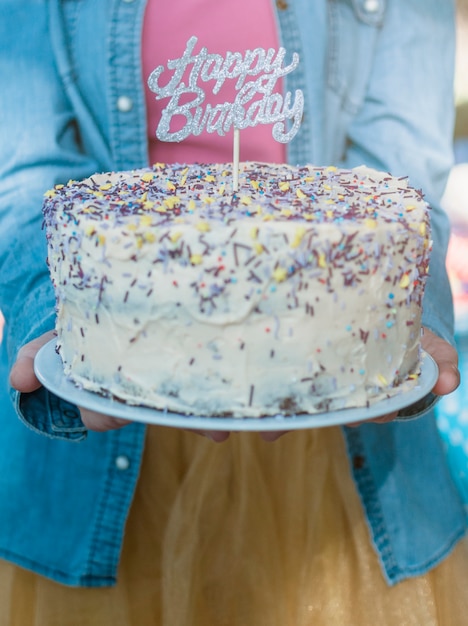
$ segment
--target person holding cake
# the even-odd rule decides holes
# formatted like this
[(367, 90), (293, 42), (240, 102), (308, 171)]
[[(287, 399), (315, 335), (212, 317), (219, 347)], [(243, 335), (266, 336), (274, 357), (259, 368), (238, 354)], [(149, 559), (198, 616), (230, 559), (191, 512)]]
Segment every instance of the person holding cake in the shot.
[[(446, 463), (431, 407), (438, 396), (452, 392), (460, 382), (453, 340), (451, 297), (444, 266), (449, 226), (439, 205), (452, 161), (453, 5), (442, 0), (318, 2), (305, 6), (292, 2), (205, 2), (164, 5), (156, 0), (128, 0), (112, 3), (8, 2), (0, 26), (2, 48), (0, 104), (2, 132), (0, 190), (1, 269), (0, 308), (6, 320), (2, 345), (2, 451), (0, 455), (0, 626), (121, 624), (158, 625), (213, 624), (271, 626), (322, 624), (463, 624), (468, 606), (463, 582), (468, 572), (465, 510)], [(287, 145), (274, 140), (270, 126), (261, 123), (241, 131), (242, 161), (347, 169), (363, 165), (402, 179), (423, 193), (431, 208), (432, 250), (422, 306), (423, 347), (438, 364), (439, 378), (423, 404), (356, 427), (309, 428), (278, 437), (276, 433), (206, 433), (222, 446), (181, 429), (129, 423), (78, 408), (40, 386), (32, 365), (39, 348), (53, 337), (56, 318), (55, 295), (48, 267), (42, 208), (44, 192), (100, 173), (139, 170), (150, 164), (227, 163), (232, 157), (232, 136), (198, 131), (173, 143), (156, 138), (155, 129), (166, 114), (167, 99), (156, 99), (148, 81), (154, 69), (180, 57), (191, 41), (192, 79), (217, 84), (220, 90), (206, 90), (206, 107), (234, 101), (250, 68), (239, 83), (203, 64), (203, 48), (223, 57), (230, 51), (284, 49), (299, 53), (300, 64), (275, 83), (274, 102), (299, 90), (305, 95), (300, 127)], [(87, 285), (71, 221), (67, 248), (60, 264)], [(105, 234), (90, 226), (85, 234), (103, 246)], [(142, 229), (136, 248), (151, 243), (151, 234)], [(96, 210), (107, 183), (96, 186)], [(268, 247), (255, 230), (252, 246)], [(176, 231), (166, 236), (174, 246), (181, 239)], [(291, 100), (291, 121), (299, 115)], [(208, 242), (203, 220), (199, 234)], [(191, 249), (192, 267), (200, 261)], [(317, 272), (326, 261), (316, 258)]]

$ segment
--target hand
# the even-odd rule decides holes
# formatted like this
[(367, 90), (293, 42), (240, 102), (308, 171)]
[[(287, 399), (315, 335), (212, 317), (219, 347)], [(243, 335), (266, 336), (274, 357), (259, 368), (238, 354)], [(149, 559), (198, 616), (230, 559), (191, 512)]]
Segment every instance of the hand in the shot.
[(441, 396), (449, 394), (456, 390), (460, 383), (460, 373), (458, 369), (458, 355), (456, 349), (447, 342), (436, 335), (428, 329), (423, 329), (422, 344), (423, 349), (433, 358), (437, 365), (439, 370), (439, 376), (432, 390), (433, 393)]
[[(438, 366), (439, 374), (438, 378), (432, 390), (435, 395), (446, 395), (454, 391), (460, 383), (460, 373), (458, 369), (458, 355), (456, 350), (447, 342), (436, 335), (430, 330), (423, 328), (422, 343), (423, 348), (434, 360)], [(392, 421), (398, 416), (398, 411), (390, 414), (382, 416), (373, 420), (367, 420), (368, 422), (381, 423), (386, 423)], [(364, 422), (356, 422), (347, 426), (357, 426)]]
[[(10, 373), (10, 383), (12, 387), (21, 392), (25, 393), (29, 393), (38, 389), (41, 385), (34, 372), (34, 360), (36, 355), (40, 348), (51, 340), (56, 336), (55, 331), (49, 331), (28, 343), (19, 350), (16, 361), (13, 366)], [(85, 426), (89, 429), (99, 431), (120, 428), (130, 422), (121, 419), (103, 415), (78, 407), (80, 411), (82, 420)]]

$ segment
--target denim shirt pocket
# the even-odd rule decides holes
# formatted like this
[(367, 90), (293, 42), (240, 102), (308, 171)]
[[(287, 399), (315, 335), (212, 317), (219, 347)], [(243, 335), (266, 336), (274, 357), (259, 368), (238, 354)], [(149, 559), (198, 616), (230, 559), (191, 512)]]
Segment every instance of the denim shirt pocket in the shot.
[(327, 70), (327, 86), (338, 96), (342, 110), (352, 115), (358, 111), (365, 97), (366, 88), (372, 67), (375, 47), (380, 27), (383, 25), (385, 14), (385, 0), (330, 0), (328, 4), (329, 34)]

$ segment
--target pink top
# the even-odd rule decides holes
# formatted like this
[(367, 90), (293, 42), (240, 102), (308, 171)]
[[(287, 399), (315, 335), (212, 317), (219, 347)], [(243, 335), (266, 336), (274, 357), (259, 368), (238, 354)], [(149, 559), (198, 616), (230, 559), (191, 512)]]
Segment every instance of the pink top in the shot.
[[(161, 142), (156, 138), (155, 133), (163, 109), (170, 99), (155, 100), (155, 95), (147, 86), (147, 78), (158, 65), (166, 67), (169, 59), (181, 58), (189, 38), (195, 35), (198, 41), (192, 54), (196, 56), (204, 46), (211, 53), (225, 55), (227, 51), (244, 53), (258, 47), (277, 50), (279, 46), (275, 18), (270, 0), (193, 0), (189, 2), (178, 0), (163, 2), (159, 0), (148, 0), (143, 29), (142, 48), (143, 78), (145, 83), (148, 124), (150, 162), (178, 162), (182, 163), (205, 162), (231, 162), (233, 157), (233, 130), (220, 137), (217, 132), (208, 133), (205, 129), (199, 136), (190, 135), (181, 142)], [(272, 124), (259, 124), (240, 131), (240, 160), (254, 160), (270, 162), (285, 162), (285, 146), (272, 138)], [(235, 101), (237, 79), (227, 79), (216, 96), (211, 92), (216, 81), (200, 82), (196, 84), (204, 89), (206, 96), (203, 105)], [(159, 79), (159, 85), (165, 85), (174, 72), (166, 70)], [(171, 133), (185, 125), (185, 118), (179, 127), (171, 126)], [(277, 91), (281, 90), (281, 81), (277, 81)]]

